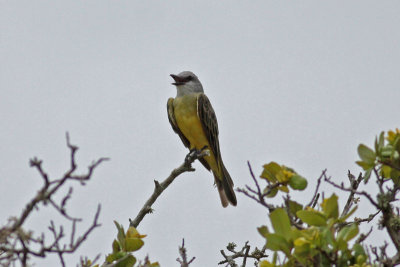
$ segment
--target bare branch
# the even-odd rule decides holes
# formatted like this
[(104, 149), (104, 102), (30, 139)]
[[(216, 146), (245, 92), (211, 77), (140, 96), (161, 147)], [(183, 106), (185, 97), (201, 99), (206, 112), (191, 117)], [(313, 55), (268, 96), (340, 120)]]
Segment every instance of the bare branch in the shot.
[(239, 252), (234, 249), (236, 248), (236, 244), (232, 243), (229, 243), (227, 247), (226, 247), (228, 251), (232, 253), (232, 255), (227, 255), (224, 250), (219, 251), (224, 258), (224, 260), (219, 262), (218, 265), (227, 264), (232, 267), (236, 267), (238, 266), (235, 261), (235, 259), (239, 258), (243, 258), (241, 267), (245, 267), (246, 265), (247, 259), (254, 259), (257, 263), (263, 258), (269, 257), (265, 254), (266, 247), (264, 246), (261, 250), (256, 247), (253, 252), (249, 253), (251, 247), (248, 243), (250, 241), (246, 241), (244, 245)]
[(178, 168), (174, 169), (168, 177), (164, 181), (160, 183), (156, 180), (154, 181), (155, 185), (154, 191), (150, 197), (145, 203), (133, 221), (130, 218), (130, 225), (136, 228), (147, 214), (152, 212), (152, 206), (157, 199), (168, 186), (180, 175), (185, 172), (192, 172), (196, 170), (191, 166), (194, 161), (205, 156), (210, 152), (204, 148), (201, 150), (192, 150), (186, 155), (185, 160)]
[(185, 247), (184, 246), (184, 238), (182, 241), (182, 245), (183, 246), (179, 247), (179, 253), (181, 258), (177, 258), (176, 260), (181, 264), (181, 267), (188, 267), (195, 259), (195, 257), (194, 257), (188, 261), (187, 258), (186, 252), (187, 252)]
[(349, 170), (348, 172), (348, 176), (350, 183), (351, 187), (350, 185), (351, 190), (345, 206), (341, 214), (342, 217), (346, 215), (350, 210), (354, 202), (354, 195), (356, 192), (359, 186), (359, 185), (363, 179), (363, 177), (361, 173), (359, 175), (357, 179), (355, 179), (354, 175), (351, 174)]
[(357, 195), (362, 195), (366, 197), (370, 202), (372, 204), (377, 208), (379, 208), (379, 206), (374, 200), (371, 196), (370, 194), (369, 194), (365, 191), (355, 191), (354, 189), (345, 187), (343, 184), (343, 183), (339, 185), (332, 181), (331, 178), (327, 177), (325, 177), (324, 180), (328, 183), (337, 188), (341, 189), (342, 191), (353, 192)]
[(316, 207), (315, 206), (319, 198), (320, 194), (318, 193), (322, 178), (326, 176), (326, 173), (327, 169), (326, 169), (324, 170), (323, 170), (320, 176), (317, 180), (317, 185), (315, 189), (315, 191), (311, 200), (306, 206), (312, 207)]
[[(88, 172), (80, 176), (75, 175), (77, 167), (75, 156), (78, 147), (70, 143), (69, 133), (66, 134), (67, 146), (71, 150), (70, 159), (70, 167), (60, 179), (52, 180), (42, 167), (42, 161), (35, 157), (30, 160), (30, 166), (36, 169), (44, 182), (43, 185), (32, 200), (26, 205), (19, 217), (13, 217), (6, 226), (0, 228), (0, 266), (7, 266), (16, 261), (20, 261), (22, 266), (27, 266), (28, 260), (34, 257), (44, 257), (49, 253), (55, 254), (59, 257), (61, 266), (65, 266), (64, 255), (72, 253), (86, 240), (88, 236), (95, 228), (101, 226), (98, 222), (101, 207), (99, 205), (92, 224), (85, 232), (75, 239), (76, 225), (81, 219), (70, 216), (67, 212), (66, 208), (68, 200), (72, 197), (72, 187), (70, 187), (67, 193), (58, 204), (53, 198), (60, 188), (65, 185), (68, 181), (75, 180), (85, 181), (91, 178), (95, 168), (108, 158), (100, 158), (88, 167)], [(66, 235), (63, 225), (57, 226), (51, 220), (48, 228), (52, 236), (52, 242), (45, 242), (45, 234), (41, 233), (38, 237), (33, 237), (33, 232), (24, 230), (23, 226), (26, 220), (39, 205), (48, 203), (63, 217), (72, 223), (72, 227), (69, 246), (60, 242)], [(31, 245), (36, 244), (36, 246)]]
[(247, 162), (251, 177), (252, 177), (253, 181), (256, 186), (256, 190), (255, 190), (250, 187), (246, 185), (246, 189), (241, 188), (237, 188), (236, 191), (242, 193), (248, 197), (254, 200), (268, 209), (271, 213), (275, 208), (276, 207), (271, 204), (267, 203), (264, 198), (269, 194), (271, 193), (271, 191), (277, 188), (283, 184), (278, 182), (273, 184), (269, 184), (266, 188), (266, 190), (262, 191), (256, 178), (254, 174), (251, 166), (249, 162)]

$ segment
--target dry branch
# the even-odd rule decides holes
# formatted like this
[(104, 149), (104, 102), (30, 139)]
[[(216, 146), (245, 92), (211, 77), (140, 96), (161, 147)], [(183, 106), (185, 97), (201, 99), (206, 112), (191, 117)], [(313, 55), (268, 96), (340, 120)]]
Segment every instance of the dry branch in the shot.
[[(8, 224), (0, 229), (0, 266), (7, 266), (19, 261), (22, 266), (27, 266), (30, 259), (34, 257), (39, 257), (43, 258), (50, 254), (55, 254), (59, 257), (61, 266), (65, 266), (64, 254), (69, 254), (75, 252), (80, 245), (86, 240), (89, 235), (95, 228), (100, 226), (98, 220), (101, 208), (99, 204), (92, 223), (79, 237), (75, 238), (76, 228), (76, 223), (82, 220), (69, 215), (66, 208), (68, 200), (72, 197), (72, 186), (58, 204), (54, 197), (61, 187), (65, 186), (68, 181), (79, 181), (82, 185), (87, 181), (91, 179), (94, 169), (100, 164), (109, 158), (101, 158), (92, 163), (88, 168), (86, 173), (79, 175), (75, 173), (77, 169), (77, 165), (75, 161), (75, 157), (78, 147), (70, 143), (68, 132), (66, 135), (67, 146), (70, 150), (70, 167), (61, 178), (54, 180), (50, 178), (42, 166), (42, 161), (35, 157), (30, 160), (30, 166), (36, 169), (43, 180), (43, 185), (31, 201), (27, 203), (20, 216), (10, 218)], [(49, 204), (65, 219), (71, 223), (71, 232), (69, 238), (69, 244), (65, 244), (60, 241), (67, 235), (63, 225), (56, 226), (54, 222), (50, 221), (49, 231), (52, 236), (52, 241), (48, 242), (45, 239), (45, 232), (35, 237), (33, 230), (25, 230), (23, 226), (29, 216), (41, 205)]]
[(203, 149), (201, 150), (193, 150), (188, 153), (184, 161), (178, 168), (174, 169), (171, 173), (164, 181), (160, 183), (156, 180), (154, 180), (155, 186), (154, 190), (152, 194), (141, 209), (133, 221), (130, 218), (130, 225), (136, 228), (147, 214), (152, 212), (152, 206), (157, 199), (168, 186), (174, 181), (176, 177), (185, 172), (192, 172), (196, 170), (191, 166), (194, 161), (205, 156), (209, 154), (208, 150)]

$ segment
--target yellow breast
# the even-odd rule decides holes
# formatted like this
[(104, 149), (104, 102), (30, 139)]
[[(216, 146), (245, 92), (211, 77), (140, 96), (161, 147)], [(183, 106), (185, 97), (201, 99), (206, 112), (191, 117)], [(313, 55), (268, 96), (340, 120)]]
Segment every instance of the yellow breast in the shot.
[[(205, 146), (210, 147), (209, 143), (202, 127), (202, 125), (197, 113), (197, 98), (198, 94), (193, 94), (175, 98), (173, 103), (174, 107), (174, 112), (175, 118), (179, 128), (183, 134), (188, 140), (190, 142), (191, 148), (201, 149)], [(218, 169), (216, 164), (215, 157), (210, 150), (210, 156), (206, 156), (205, 159), (209, 164), (211, 168), (215, 170)]]

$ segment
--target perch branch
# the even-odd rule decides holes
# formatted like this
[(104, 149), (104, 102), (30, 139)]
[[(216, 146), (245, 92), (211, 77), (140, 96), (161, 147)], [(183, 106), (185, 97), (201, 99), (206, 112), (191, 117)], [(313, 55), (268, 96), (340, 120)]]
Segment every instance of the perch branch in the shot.
[(154, 181), (155, 185), (154, 191), (150, 197), (145, 203), (133, 221), (130, 218), (130, 225), (136, 228), (147, 214), (152, 212), (152, 206), (157, 199), (168, 186), (174, 181), (176, 177), (185, 172), (192, 172), (196, 170), (191, 166), (194, 161), (207, 155), (209, 155), (209, 151), (205, 148), (201, 150), (193, 150), (188, 153), (184, 161), (178, 168), (174, 169), (168, 177), (164, 181), (160, 183), (156, 180)]

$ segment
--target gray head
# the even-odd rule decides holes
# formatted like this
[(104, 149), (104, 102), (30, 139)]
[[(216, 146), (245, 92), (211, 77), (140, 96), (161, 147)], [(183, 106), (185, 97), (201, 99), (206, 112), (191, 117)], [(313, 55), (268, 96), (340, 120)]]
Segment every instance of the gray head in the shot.
[(170, 76), (174, 79), (175, 83), (171, 83), (177, 87), (177, 96), (182, 96), (186, 94), (196, 93), (200, 93), (204, 92), (203, 89), (202, 85), (197, 76), (193, 73), (189, 71), (183, 71), (177, 75), (171, 74)]

